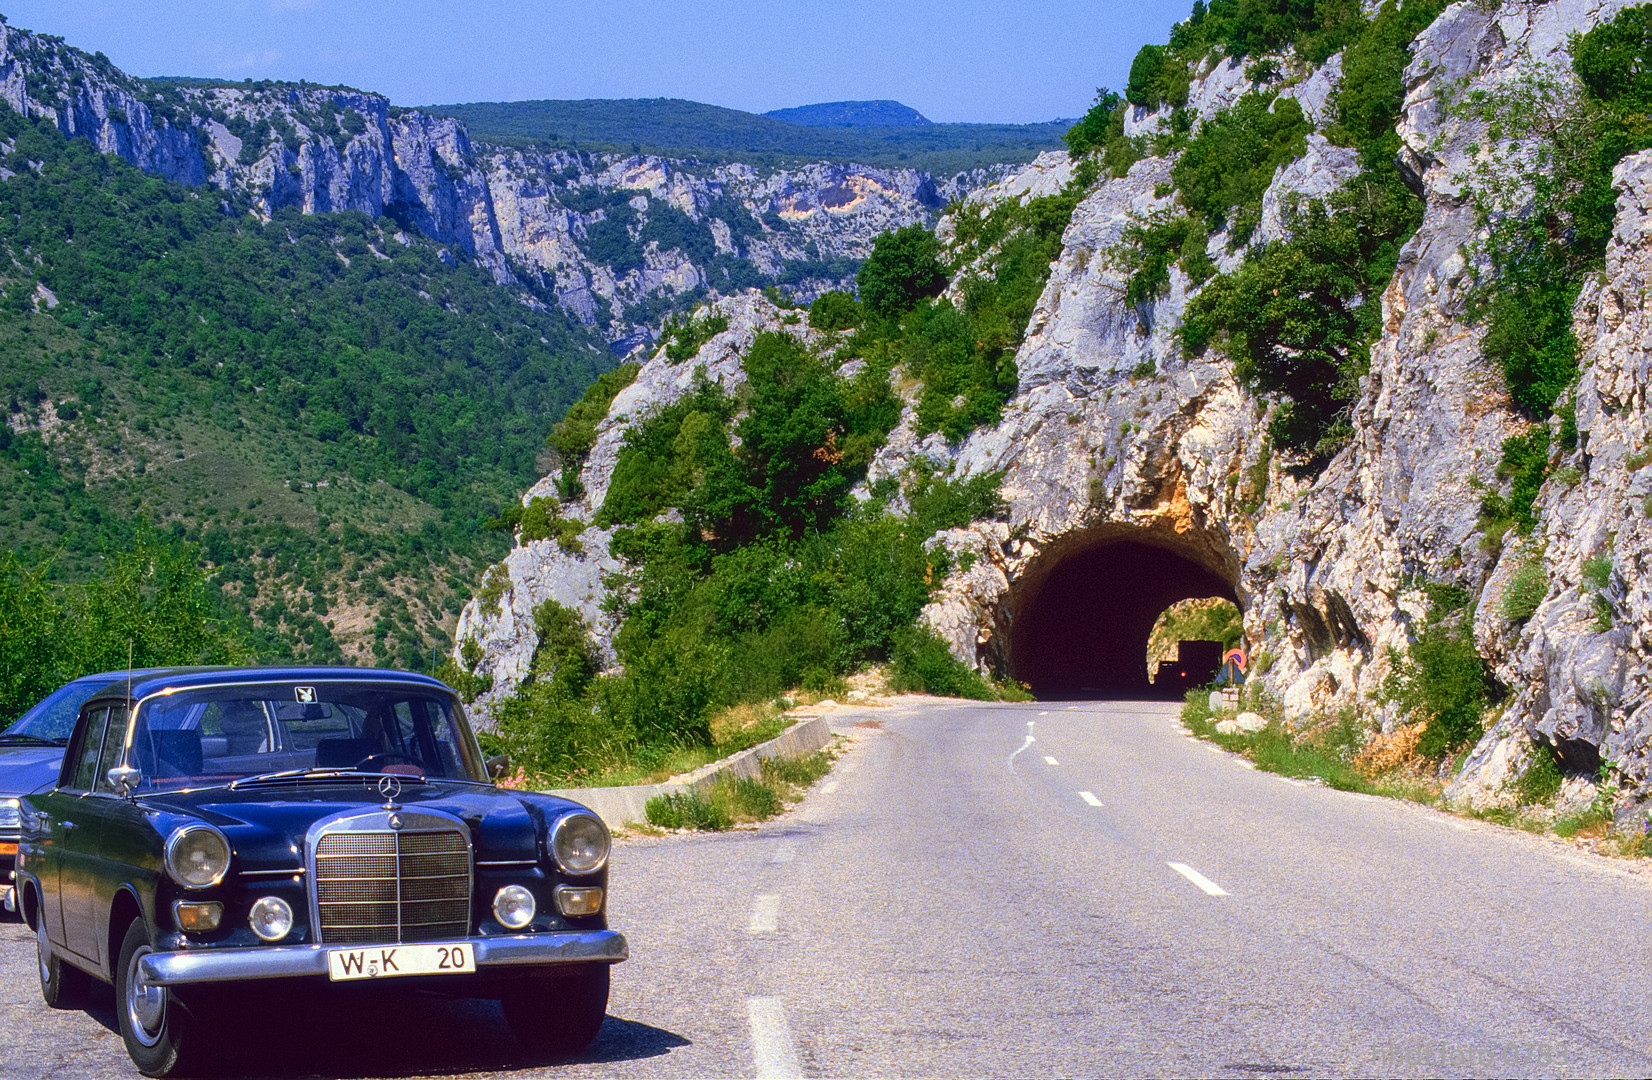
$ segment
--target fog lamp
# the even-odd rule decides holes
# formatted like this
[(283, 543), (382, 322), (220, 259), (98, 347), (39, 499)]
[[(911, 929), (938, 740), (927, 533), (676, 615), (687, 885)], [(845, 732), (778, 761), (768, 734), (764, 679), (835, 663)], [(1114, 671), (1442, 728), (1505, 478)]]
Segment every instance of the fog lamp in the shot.
[(217, 901), (177, 901), (172, 905), (176, 924), (181, 930), (190, 933), (208, 933), (217, 929), (220, 924), (223, 913), (223, 904)]
[(599, 887), (574, 887), (563, 885), (555, 889), (555, 900), (558, 908), (564, 916), (573, 917), (595, 915), (601, 910), (603, 899), (603, 889)]
[(532, 893), (525, 887), (518, 885), (509, 885), (500, 889), (493, 902), (493, 910), (495, 917), (500, 924), (510, 929), (521, 929), (527, 927), (532, 921), (536, 913), (536, 902)]
[(267, 896), (254, 902), (249, 913), (249, 923), (254, 933), (263, 940), (272, 942), (280, 940), (291, 931), (293, 923), (293, 913), (289, 904), (279, 897)]

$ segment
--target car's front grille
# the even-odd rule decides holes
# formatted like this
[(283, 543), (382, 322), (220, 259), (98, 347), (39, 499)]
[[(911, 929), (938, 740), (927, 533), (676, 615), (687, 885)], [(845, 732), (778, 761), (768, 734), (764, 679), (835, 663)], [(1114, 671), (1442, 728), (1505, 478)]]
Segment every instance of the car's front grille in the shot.
[(470, 924), (470, 855), (466, 835), (460, 830), (350, 831), (323, 834), (317, 841), (315, 853), (315, 883), (321, 942), (352, 944), (428, 941), (467, 936)]

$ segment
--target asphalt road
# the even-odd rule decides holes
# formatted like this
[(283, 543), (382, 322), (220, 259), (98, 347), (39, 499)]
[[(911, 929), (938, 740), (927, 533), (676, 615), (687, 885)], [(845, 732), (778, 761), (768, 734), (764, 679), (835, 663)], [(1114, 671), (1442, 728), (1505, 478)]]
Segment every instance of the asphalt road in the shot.
[[(631, 939), (633, 960), (616, 968), (608, 1022), (587, 1055), (570, 1063), (524, 1057), (492, 1003), (324, 996), (246, 1017), (235, 1069), (245, 1076), (897, 1076), (1652, 1075), (1652, 876), (1524, 834), (1260, 773), (1181, 732), (1170, 705), (1133, 703), (992, 705), (925, 702), (843, 715), (853, 741), (833, 772), (789, 815), (751, 831), (621, 841), (614, 856), (610, 920)], [(0, 924), (0, 1076), (132, 1076), (107, 1003), (91, 1012), (55, 1013), (40, 1004), (27, 928)]]

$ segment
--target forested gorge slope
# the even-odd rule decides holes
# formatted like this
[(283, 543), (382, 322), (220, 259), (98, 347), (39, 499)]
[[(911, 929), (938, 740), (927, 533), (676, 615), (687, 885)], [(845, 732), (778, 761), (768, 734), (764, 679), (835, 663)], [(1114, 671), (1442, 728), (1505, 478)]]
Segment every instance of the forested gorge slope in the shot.
[[(904, 167), (868, 167), (841, 160), (763, 167), (626, 152), (593, 153), (546, 139), (511, 148), (473, 144), (464, 124), (454, 118), (393, 106), (380, 94), (306, 83), (136, 78), (56, 38), (0, 25), (0, 99), (160, 178), (214, 189), (266, 216), (287, 208), (306, 213), (351, 211), (392, 220), (486, 269), (498, 283), (532, 294), (531, 302), (560, 305), (625, 352), (657, 327), (660, 317), (715, 294), (776, 285), (807, 298), (851, 280), (873, 237), (891, 227), (932, 220), (949, 198), (1001, 176), (1006, 168), (974, 164), (945, 178)], [(810, 129), (754, 116), (755, 121), (808, 134)]]
[[(806, 294), (851, 279), (873, 236), (889, 226), (931, 220), (946, 198), (984, 176), (936, 184), (920, 172), (824, 164), (777, 172), (639, 156), (473, 148), (460, 122), (394, 107), (374, 93), (305, 84), (137, 79), (63, 41), (0, 22), (0, 317), (0, 401), (0, 532), (8, 550), (1, 584), (8, 711), (111, 653), (91, 637), (135, 637), (139, 662), (236, 657), (433, 665), (462, 602), (506, 544), (497, 515), (550, 461), (544, 439), (571, 402), (630, 345), (657, 332), (662, 316), (714, 293), (767, 285)], [(93, 615), (117, 553), (159, 552), (147, 565), (195, 568), (165, 588), (133, 570), (123, 631)], [(144, 649), (169, 618), (163, 596), (177, 596), (194, 621), (174, 653)]]

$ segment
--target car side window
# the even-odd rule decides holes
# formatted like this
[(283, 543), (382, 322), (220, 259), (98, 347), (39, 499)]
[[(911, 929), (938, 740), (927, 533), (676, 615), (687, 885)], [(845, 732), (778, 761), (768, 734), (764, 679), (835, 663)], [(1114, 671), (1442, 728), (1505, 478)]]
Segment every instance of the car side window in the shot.
[(107, 729), (110, 709), (106, 706), (99, 706), (88, 714), (84, 726), (84, 736), (77, 746), (74, 758), (75, 766), (69, 777), (68, 787), (77, 790), (88, 791), (94, 788), (97, 777), (97, 768), (101, 755)]
[(108, 772), (119, 763), (124, 747), (126, 729), (127, 709), (123, 706), (110, 708), (107, 721), (102, 751), (97, 760), (93, 783), (90, 789), (111, 794), (115, 790), (108, 780)]

